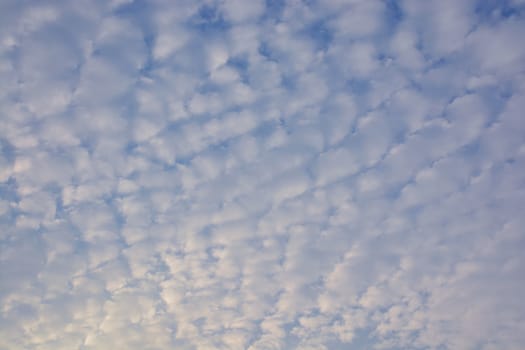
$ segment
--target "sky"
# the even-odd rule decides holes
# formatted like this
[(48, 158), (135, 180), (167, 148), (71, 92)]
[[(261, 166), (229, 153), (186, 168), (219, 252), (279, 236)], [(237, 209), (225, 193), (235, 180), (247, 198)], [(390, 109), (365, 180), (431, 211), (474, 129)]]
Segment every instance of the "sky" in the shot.
[(187, 350), (359, 350), (363, 349), (522, 350), (525, 343), (525, 66), (525, 0), (100, 0), (48, 1), (0, 0), (0, 350)]

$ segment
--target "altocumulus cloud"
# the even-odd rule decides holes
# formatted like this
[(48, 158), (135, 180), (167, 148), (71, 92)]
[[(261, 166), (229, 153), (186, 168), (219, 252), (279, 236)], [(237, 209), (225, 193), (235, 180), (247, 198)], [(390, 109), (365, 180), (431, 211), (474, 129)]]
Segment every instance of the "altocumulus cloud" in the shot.
[(25, 1), (3, 0), (0, 9), (0, 349), (68, 350), (75, 349), (247, 349), (251, 350), (292, 349), (522, 349), (525, 342), (525, 255), (525, 44), (525, 2), (521, 0), (202, 0)]

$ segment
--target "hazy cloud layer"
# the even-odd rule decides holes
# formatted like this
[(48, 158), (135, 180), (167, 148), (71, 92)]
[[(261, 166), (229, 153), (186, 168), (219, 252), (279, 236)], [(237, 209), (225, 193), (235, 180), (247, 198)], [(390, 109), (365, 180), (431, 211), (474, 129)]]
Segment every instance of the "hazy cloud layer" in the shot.
[(361, 0), (328, 0), (28, 1), (7, 0), (0, 3), (0, 349), (149, 349), (313, 349), (522, 349), (525, 342), (525, 228), (525, 2), (520, 0)]

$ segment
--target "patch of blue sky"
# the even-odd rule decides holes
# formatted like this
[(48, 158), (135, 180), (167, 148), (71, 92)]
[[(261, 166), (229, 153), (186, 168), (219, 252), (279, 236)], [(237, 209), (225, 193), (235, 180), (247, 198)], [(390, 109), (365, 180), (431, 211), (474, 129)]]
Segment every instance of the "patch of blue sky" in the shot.
[(286, 8), (286, 1), (284, 0), (265, 0), (265, 6), (266, 10), (263, 16), (262, 15), (262, 20), (279, 21), (282, 15), (283, 10)]
[(332, 30), (325, 19), (311, 24), (304, 29), (301, 33), (303, 35), (310, 41), (313, 42), (315, 48), (318, 50), (326, 51), (332, 43), (334, 34)]
[(217, 4), (211, 3), (213, 4), (206, 4), (201, 6), (198, 11), (194, 16), (189, 19), (188, 24), (191, 28), (197, 31), (204, 36), (218, 36), (224, 33), (231, 28), (231, 24), (225, 19), (219, 8)]
[(518, 18), (522, 17), (525, 10), (525, 4), (520, 4), (519, 1), (505, 0), (489, 0), (485, 1), (477, 1), (475, 10), (476, 14), (482, 21), (486, 21), (491, 22), (495, 20), (501, 19)]

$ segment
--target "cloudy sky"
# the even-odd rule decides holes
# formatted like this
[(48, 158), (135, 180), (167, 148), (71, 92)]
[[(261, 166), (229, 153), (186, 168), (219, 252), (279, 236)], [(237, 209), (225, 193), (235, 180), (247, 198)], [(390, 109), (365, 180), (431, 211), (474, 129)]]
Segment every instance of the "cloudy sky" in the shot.
[(0, 0), (0, 350), (163, 350), (167, 349), (332, 350), (388, 349), (489, 350), (522, 349), (525, 342), (525, 77), (525, 0), (106, 0), (44, 1)]

